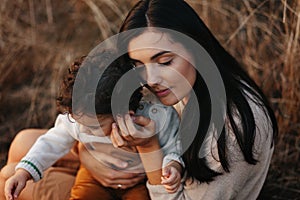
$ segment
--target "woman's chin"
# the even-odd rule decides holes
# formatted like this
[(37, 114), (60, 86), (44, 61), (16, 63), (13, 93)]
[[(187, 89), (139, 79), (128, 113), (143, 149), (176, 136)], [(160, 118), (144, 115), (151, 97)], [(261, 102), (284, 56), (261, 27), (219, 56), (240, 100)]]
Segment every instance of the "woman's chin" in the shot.
[(176, 98), (168, 98), (164, 97), (166, 98), (159, 98), (160, 102), (165, 105), (168, 106), (172, 106), (178, 103), (180, 101)]

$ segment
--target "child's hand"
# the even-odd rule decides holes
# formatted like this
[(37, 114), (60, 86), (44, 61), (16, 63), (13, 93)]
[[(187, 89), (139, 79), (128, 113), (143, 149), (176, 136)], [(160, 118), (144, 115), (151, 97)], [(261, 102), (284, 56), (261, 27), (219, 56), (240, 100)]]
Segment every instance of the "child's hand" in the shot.
[[(162, 175), (161, 180), (162, 178), (161, 184), (164, 185), (165, 188), (167, 192), (171, 193), (175, 193), (178, 189), (181, 183), (181, 173), (182, 169), (180, 164), (174, 161), (174, 162), (173, 162), (162, 169)], [(177, 166), (174, 166), (173, 163), (175, 164), (176, 163)], [(180, 169), (177, 167), (180, 166)]]
[[(112, 129), (111, 138), (112, 142), (115, 147), (138, 146), (142, 146), (147, 145), (147, 144), (155, 134), (155, 122), (152, 120), (148, 118), (141, 116), (136, 116), (132, 117), (131, 118), (129, 114), (127, 114), (123, 117), (119, 116), (117, 118), (118, 126), (114, 123), (113, 122)], [(141, 127), (139, 128), (138, 128), (133, 124), (137, 124)]]
[(17, 198), (22, 190), (24, 189), (28, 180), (31, 179), (31, 175), (26, 170), (22, 169), (18, 169), (14, 175), (7, 180), (5, 184), (5, 188), (4, 188), (6, 200), (12, 200), (17, 199)]

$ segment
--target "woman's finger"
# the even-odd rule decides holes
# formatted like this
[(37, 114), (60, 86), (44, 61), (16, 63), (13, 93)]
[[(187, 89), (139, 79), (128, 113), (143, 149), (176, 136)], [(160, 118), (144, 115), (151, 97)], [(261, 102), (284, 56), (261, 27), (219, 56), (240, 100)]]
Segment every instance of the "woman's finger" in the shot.
[(120, 147), (125, 146), (126, 143), (120, 135), (117, 127), (115, 123), (113, 123), (112, 126), (112, 134), (111, 136), (113, 144), (116, 147)]
[(137, 131), (138, 131), (134, 125), (134, 124), (129, 114), (126, 114), (124, 117), (124, 119), (125, 125), (128, 131), (127, 133), (123, 134), (122, 135), (122, 136), (126, 141), (131, 142), (135, 140), (135, 135)]
[[(108, 187), (109, 187), (116, 189), (120, 189), (116, 186), (118, 186), (118, 184), (122, 185), (121, 189), (126, 189), (131, 187), (137, 184), (138, 183), (143, 182), (145, 178), (145, 174), (144, 173), (140, 174), (137, 174), (127, 173), (127, 175), (121, 175), (124, 177), (128, 177), (126, 178), (108, 179), (106, 179), (102, 182), (103, 186)], [(120, 176), (117, 170), (116, 172), (116, 176)], [(125, 173), (127, 172), (123, 172), (120, 174)]]
[[(131, 117), (127, 114), (125, 116), (125, 122), (128, 129), (130, 135), (126, 137), (129, 138), (141, 138), (142, 136), (139, 132), (135, 126), (133, 121)], [(135, 119), (135, 117), (132, 118)]]
[(129, 135), (129, 133), (126, 125), (122, 116), (118, 115), (117, 116), (117, 120), (119, 128), (121, 131), (121, 135), (124, 137)]
[(112, 126), (112, 130), (110, 135), (111, 141), (113, 145), (113, 146), (117, 148), (117, 143), (114, 136), (115, 135), (115, 131), (117, 131), (116, 128), (117, 128), (114, 124), (113, 122)]
[(139, 125), (144, 127), (149, 125), (151, 121), (151, 119), (143, 116), (134, 116), (133, 120), (134, 118), (134, 123), (138, 124)]

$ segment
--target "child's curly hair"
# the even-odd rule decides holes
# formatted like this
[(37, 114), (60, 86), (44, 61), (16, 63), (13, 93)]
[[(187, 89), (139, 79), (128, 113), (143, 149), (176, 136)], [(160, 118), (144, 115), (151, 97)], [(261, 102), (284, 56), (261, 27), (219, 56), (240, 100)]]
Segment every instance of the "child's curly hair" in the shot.
[[(122, 67), (118, 59), (110, 64), (105, 68), (97, 85), (96, 92), (90, 90), (93, 90), (89, 88), (89, 74), (92, 75), (93, 72), (92, 68), (98, 68), (102, 66), (104, 70), (104, 66), (100, 64), (106, 62), (98, 60), (96, 64), (94, 60), (93, 62), (83, 66), (87, 68), (84, 73), (87, 73), (83, 77), (88, 80), (80, 80), (81, 85), (79, 86), (83, 89), (85, 97), (83, 97), (80, 99), (89, 98), (90, 94), (94, 96), (95, 100), (95, 107), (96, 114), (112, 114), (111, 105), (111, 99), (114, 88), (118, 81), (124, 74), (129, 67)], [(84, 56), (75, 61), (68, 69), (67, 74), (63, 78), (60, 88), (59, 94), (56, 100), (57, 108), (58, 113), (68, 113), (72, 114), (72, 97), (75, 80), (79, 70), (84, 62), (88, 57)], [(141, 88), (138, 88), (132, 95), (130, 99), (129, 106), (129, 110), (136, 110), (142, 97)], [(92, 111), (84, 107), (80, 107), (85, 112), (92, 112)]]
[(66, 113), (66, 112), (71, 114), (72, 112), (72, 92), (76, 76), (83, 61), (86, 56), (84, 56), (74, 61), (68, 69), (67, 73), (64, 76), (61, 83), (59, 93), (56, 99), (56, 104), (58, 113)]

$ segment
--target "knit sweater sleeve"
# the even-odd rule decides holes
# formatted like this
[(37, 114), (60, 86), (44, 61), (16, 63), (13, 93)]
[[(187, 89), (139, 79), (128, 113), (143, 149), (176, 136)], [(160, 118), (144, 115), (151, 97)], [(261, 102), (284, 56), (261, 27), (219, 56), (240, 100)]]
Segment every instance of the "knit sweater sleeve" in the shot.
[(223, 200), (236, 199), (240, 199), (245, 200), (252, 199), (256, 199), (259, 193), (266, 176), (270, 159), (269, 157), (268, 159), (262, 163), (264, 164), (250, 165), (246, 162), (240, 161), (233, 164), (230, 172), (222, 175), (215, 178), (215, 180), (208, 184), (206, 183), (200, 183), (195, 180), (192, 184), (190, 179), (186, 180), (182, 180), (182, 183), (176, 193), (171, 194), (166, 192), (166, 191), (162, 185), (151, 185), (147, 181), (147, 186), (152, 200), (188, 200), (193, 199), (206, 200), (225, 199)]
[(70, 121), (67, 115), (58, 115), (54, 127), (50, 129), (47, 133), (39, 137), (26, 155), (21, 160), (16, 167), (15, 169), (22, 168), (28, 171), (31, 175), (34, 181), (40, 180), (43, 176), (43, 171), (50, 167), (53, 164), (60, 158), (67, 154), (72, 147), (75, 143), (75, 132), (77, 131), (76, 124)]
[(162, 185), (151, 185), (148, 181), (147, 186), (152, 200), (186, 200), (203, 199), (207, 200), (220, 199), (256, 199), (262, 187), (266, 177), (270, 163), (274, 148), (271, 148), (272, 138), (272, 132), (273, 132), (270, 121), (261, 108), (251, 103), (250, 104), (255, 117), (256, 127), (256, 134), (254, 146), (254, 155), (258, 162), (256, 165), (252, 165), (246, 162), (240, 149), (240, 148), (233, 133), (229, 126), (227, 133), (227, 141), (226, 141), (228, 160), (230, 167), (230, 172), (224, 172), (216, 158), (212, 158), (213, 155), (209, 155), (210, 167), (215, 170), (219, 169), (222, 175), (215, 177), (213, 181), (208, 184), (206, 183), (201, 183), (195, 179), (192, 181), (183, 177), (181, 184), (176, 193), (168, 194)]

